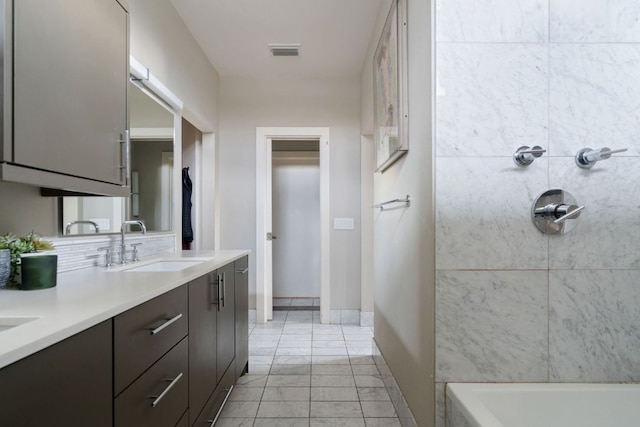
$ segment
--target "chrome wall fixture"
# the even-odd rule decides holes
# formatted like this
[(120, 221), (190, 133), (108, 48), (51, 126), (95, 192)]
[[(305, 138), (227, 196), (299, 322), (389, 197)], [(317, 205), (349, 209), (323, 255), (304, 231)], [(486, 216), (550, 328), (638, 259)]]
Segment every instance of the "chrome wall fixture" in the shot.
[(549, 234), (564, 234), (572, 230), (577, 224), (576, 220), (580, 215), (585, 206), (579, 206), (573, 196), (566, 191), (559, 189), (553, 189), (545, 192), (538, 196), (534, 202), (531, 212), (532, 220), (534, 224), (542, 233)]
[(537, 158), (541, 157), (546, 150), (539, 146), (535, 146), (531, 147), (527, 146), (520, 146), (513, 155), (513, 159), (517, 166), (524, 167), (530, 165)]
[(575, 160), (577, 165), (582, 168), (588, 169), (592, 167), (597, 161), (609, 159), (612, 154), (619, 153), (627, 151), (627, 148), (615, 150), (611, 150), (609, 147), (604, 147), (599, 149), (584, 148), (580, 150), (576, 153)]
[(382, 211), (386, 209), (390, 209), (391, 207), (385, 207), (390, 204), (394, 204), (399, 203), (403, 204), (403, 206), (396, 206), (392, 207), (393, 208), (404, 207), (410, 207), (411, 203), (409, 194), (403, 199), (399, 199), (401, 198), (391, 200), (374, 205), (373, 208), (379, 208), (381, 212)]

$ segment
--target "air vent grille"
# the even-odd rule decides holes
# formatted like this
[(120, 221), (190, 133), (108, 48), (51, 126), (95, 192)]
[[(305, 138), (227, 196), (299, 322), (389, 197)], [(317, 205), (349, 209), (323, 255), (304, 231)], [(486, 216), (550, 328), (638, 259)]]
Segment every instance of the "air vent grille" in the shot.
[(290, 57), (300, 56), (300, 44), (268, 44), (269, 48), (271, 52), (272, 56), (277, 57), (283, 56)]

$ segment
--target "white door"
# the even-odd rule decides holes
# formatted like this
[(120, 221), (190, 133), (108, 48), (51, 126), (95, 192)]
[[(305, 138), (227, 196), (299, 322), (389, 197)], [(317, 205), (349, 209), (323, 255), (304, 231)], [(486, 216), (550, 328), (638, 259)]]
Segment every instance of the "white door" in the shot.
[(299, 152), (283, 151), (273, 153), (272, 184), (272, 231), (277, 236), (277, 240), (272, 241), (272, 263), (273, 297), (286, 298), (298, 297), (307, 298), (320, 298), (320, 181), (319, 152)]
[(272, 241), (267, 240), (267, 234), (272, 232), (272, 216), (271, 207), (272, 199), (271, 179), (272, 165), (272, 139), (311, 139), (320, 141), (320, 294), (320, 307), (321, 323), (330, 323), (330, 286), (329, 282), (330, 274), (330, 208), (329, 204), (330, 184), (330, 165), (329, 128), (270, 128), (256, 127), (256, 270), (256, 323), (264, 323), (272, 318)]

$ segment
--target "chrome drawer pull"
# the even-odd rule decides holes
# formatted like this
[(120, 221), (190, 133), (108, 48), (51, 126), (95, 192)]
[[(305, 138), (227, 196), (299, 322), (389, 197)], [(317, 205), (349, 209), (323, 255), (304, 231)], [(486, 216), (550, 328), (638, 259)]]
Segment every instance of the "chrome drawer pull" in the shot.
[(165, 381), (170, 381), (170, 384), (157, 396), (151, 396), (149, 397), (154, 399), (151, 404), (152, 407), (156, 407), (160, 402), (165, 395), (169, 392), (182, 377), (184, 373), (180, 373), (172, 380), (167, 380)]
[(207, 420), (206, 422), (210, 423), (209, 427), (213, 427), (220, 416), (228, 399), (229, 399), (231, 393), (234, 387), (232, 384), (229, 389), (227, 389), (223, 390), (227, 392), (227, 393), (220, 408), (217, 413), (213, 420)]
[(182, 312), (174, 317), (169, 319), (166, 319), (166, 322), (159, 326), (155, 328), (150, 328), (150, 335), (154, 335), (158, 333), (173, 323), (177, 321), (183, 317)]
[(241, 270), (240, 269), (236, 270), (237, 273), (242, 274), (246, 274), (249, 270), (248, 266), (247, 268), (245, 268)]

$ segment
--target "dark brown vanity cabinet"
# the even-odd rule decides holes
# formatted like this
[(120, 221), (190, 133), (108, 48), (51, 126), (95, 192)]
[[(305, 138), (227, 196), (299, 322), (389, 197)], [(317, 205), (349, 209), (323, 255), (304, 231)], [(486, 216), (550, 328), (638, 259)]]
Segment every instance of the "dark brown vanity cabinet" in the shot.
[(112, 321), (108, 320), (4, 368), (0, 372), (0, 426), (36, 427), (44, 425), (58, 427), (80, 426), (109, 427), (113, 426), (112, 411)]
[[(216, 352), (217, 380), (220, 381), (234, 360), (235, 354), (235, 285), (235, 268), (233, 262), (222, 267), (217, 270), (218, 286), (219, 297), (217, 306), (218, 310), (217, 315), (217, 347)], [(233, 368), (235, 378), (235, 365)]]
[[(236, 320), (235, 267), (234, 263), (230, 263), (189, 283), (189, 334), (190, 338), (189, 359), (190, 390), (189, 401), (189, 417), (192, 425), (209, 422), (214, 418), (231, 385), (235, 382), (236, 328)], [(249, 342), (246, 334), (245, 341)]]
[(36, 427), (45, 424), (49, 426), (138, 427), (210, 426), (239, 376), (246, 371), (248, 356), (248, 292), (247, 287), (248, 261), (245, 257), (221, 267), (212, 272), (139, 305), (89, 329), (0, 370), (0, 426)]
[(189, 283), (189, 334), (190, 338), (189, 345), (189, 419), (193, 422), (201, 411), (217, 384), (216, 368), (217, 310), (217, 275), (215, 271)]
[(236, 360), (236, 373), (235, 377), (236, 381), (242, 375), (248, 371), (248, 309), (248, 278), (249, 274), (248, 261), (248, 256), (245, 256), (235, 261), (235, 318), (236, 340), (235, 358)]
[(188, 360), (189, 340), (186, 336), (188, 332), (188, 286), (182, 286), (127, 311), (114, 318), (114, 369), (115, 427), (122, 427), (174, 427), (188, 407), (188, 391), (189, 365)]

